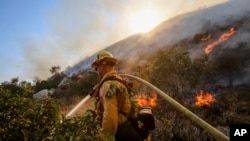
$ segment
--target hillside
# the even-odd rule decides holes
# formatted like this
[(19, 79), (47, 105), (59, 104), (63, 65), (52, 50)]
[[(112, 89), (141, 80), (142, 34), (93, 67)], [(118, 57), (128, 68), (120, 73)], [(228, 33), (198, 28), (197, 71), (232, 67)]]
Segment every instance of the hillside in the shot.
[[(200, 55), (208, 44), (215, 40), (222, 32), (230, 29), (230, 27), (236, 26), (237, 30), (237, 37), (227, 43), (236, 44), (239, 40), (248, 42), (247, 37), (249, 37), (249, 26), (247, 21), (249, 17), (248, 16), (250, 11), (248, 7), (250, 1), (244, 0), (237, 1), (233, 0), (228, 2), (208, 8), (199, 9), (195, 11), (185, 14), (174, 17), (164, 22), (155, 28), (151, 31), (145, 34), (136, 34), (117, 42), (105, 48), (113, 53), (117, 58), (121, 60), (126, 60), (130, 64), (134, 62), (146, 62), (142, 60), (142, 59), (153, 54), (160, 49), (164, 48), (168, 48), (174, 45), (180, 44), (184, 40), (192, 40), (195, 35), (200, 34), (211, 32), (213, 35), (211, 39), (206, 41), (199, 44), (185, 44), (184, 49), (188, 48), (191, 53), (192, 57), (196, 57)], [(71, 76), (82, 70), (90, 68), (91, 61), (92, 63), (96, 55), (92, 55), (73, 66), (64, 71), (66, 75)], [(241, 25), (242, 20), (245, 21), (243, 28)]]

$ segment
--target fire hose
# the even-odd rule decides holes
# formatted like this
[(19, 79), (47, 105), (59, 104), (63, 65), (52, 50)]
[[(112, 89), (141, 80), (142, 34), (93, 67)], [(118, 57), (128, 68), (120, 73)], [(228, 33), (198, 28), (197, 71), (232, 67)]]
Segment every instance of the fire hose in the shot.
[[(199, 117), (195, 114), (179, 103), (161, 90), (150, 83), (138, 77), (132, 75), (126, 74), (121, 74), (121, 76), (123, 76), (134, 79), (144, 84), (150, 88), (156, 91), (158, 94), (159, 95), (171, 105), (179, 111), (184, 114), (190, 119), (201, 127), (208, 132), (214, 136), (217, 140), (222, 141), (229, 141), (229, 137), (224, 134)], [(88, 95), (71, 110), (66, 116), (67, 117), (71, 116), (75, 111), (89, 99), (92, 97), (89, 95)]]

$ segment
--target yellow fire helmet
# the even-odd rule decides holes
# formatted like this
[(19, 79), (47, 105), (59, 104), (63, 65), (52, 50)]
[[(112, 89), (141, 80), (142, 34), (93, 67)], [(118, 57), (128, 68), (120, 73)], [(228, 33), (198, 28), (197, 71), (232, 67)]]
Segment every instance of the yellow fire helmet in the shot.
[(111, 64), (116, 65), (118, 63), (118, 59), (114, 58), (112, 54), (110, 52), (103, 50), (104, 51), (100, 51), (97, 55), (97, 56), (96, 60), (92, 63), (91, 67), (95, 69), (96, 69), (97, 66), (101, 64)]

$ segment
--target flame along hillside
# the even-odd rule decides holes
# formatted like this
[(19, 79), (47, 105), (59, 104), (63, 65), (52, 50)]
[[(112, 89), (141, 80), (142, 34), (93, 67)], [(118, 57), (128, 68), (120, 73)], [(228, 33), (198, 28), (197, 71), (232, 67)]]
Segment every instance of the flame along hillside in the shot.
[[(219, 39), (212, 43), (208, 45), (207, 46), (205, 50), (205, 53), (208, 54), (212, 52), (214, 47), (215, 47), (227, 40), (235, 34), (236, 32), (235, 28), (232, 27), (228, 32), (222, 34)], [(203, 38), (201, 39), (202, 41), (208, 40), (211, 36), (211, 34), (209, 34), (209, 36), (204, 40)]]

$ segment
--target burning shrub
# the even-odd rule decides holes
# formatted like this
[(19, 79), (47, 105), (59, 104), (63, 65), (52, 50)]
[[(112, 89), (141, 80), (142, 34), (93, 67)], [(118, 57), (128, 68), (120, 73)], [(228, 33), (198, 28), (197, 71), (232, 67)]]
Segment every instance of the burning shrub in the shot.
[(150, 95), (142, 94), (137, 95), (137, 102), (138, 100), (137, 104), (138, 103), (140, 107), (155, 107), (157, 105), (156, 102), (157, 98), (157, 94), (155, 92), (151, 92)]
[(211, 93), (206, 93), (202, 90), (200, 90), (200, 93), (196, 96), (196, 100), (195, 105), (199, 107), (204, 106), (210, 106), (212, 102), (213, 103), (215, 100), (215, 99)]

